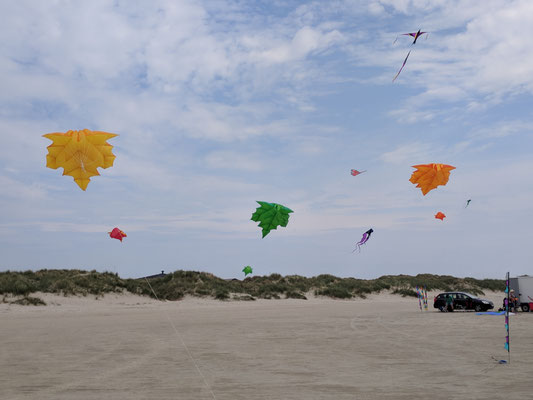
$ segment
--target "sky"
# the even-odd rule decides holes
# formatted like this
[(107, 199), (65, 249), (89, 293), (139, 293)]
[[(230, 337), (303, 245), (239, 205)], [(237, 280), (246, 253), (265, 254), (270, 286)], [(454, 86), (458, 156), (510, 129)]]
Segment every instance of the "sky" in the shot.
[[(241, 1), (225, 0), (133, 1), (129, 0), (53, 1), (0, 0), (0, 127), (0, 270), (75, 268), (115, 272), (124, 277), (137, 277), (182, 269), (205, 271), (224, 278), (243, 277), (242, 268), (251, 264), (256, 275), (281, 274), (349, 276), (368, 279), (386, 275), (430, 273), (491, 279), (532, 273), (533, 178), (533, 2), (529, 0), (421, 0)], [(109, 140), (116, 158), (114, 165), (93, 178), (84, 193), (69, 176), (45, 166), (48, 141), (42, 134), (83, 129), (106, 131), (120, 135)], [(261, 229), (250, 218), (260, 200), (282, 204), (293, 210), (287, 228), (280, 227), (261, 240)], [(409, 180), (415, 164), (443, 163), (455, 166), (448, 183), (424, 195)], [(360, 252), (353, 252), (356, 243), (370, 227), (375, 231)], [(128, 234), (122, 243), (106, 235), (115, 226)], [(412, 45), (412, 38), (400, 34), (420, 30), (429, 32)], [(412, 51), (400, 76), (392, 82), (408, 51)], [(448, 216), (443, 222), (433, 217), (439, 210)], [(350, 175), (351, 168), (368, 171), (356, 177)]]

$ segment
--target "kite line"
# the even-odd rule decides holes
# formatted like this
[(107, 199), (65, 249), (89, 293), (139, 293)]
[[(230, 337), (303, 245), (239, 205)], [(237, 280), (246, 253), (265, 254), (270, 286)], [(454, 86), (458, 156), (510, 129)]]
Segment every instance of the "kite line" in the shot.
[[(176, 335), (179, 339), (185, 349), (188, 356), (194, 365), (198, 373), (201, 377), (206, 387), (212, 396), (214, 400), (217, 400), (215, 395), (213, 391), (207, 381), (204, 375), (201, 371), (197, 363), (193, 357), (181, 335), (178, 331), (175, 325), (170, 318), (165, 310), (163, 310), (165, 316), (171, 325)], [(152, 292), (157, 300), (160, 301), (157, 295), (146, 277), (143, 279), (145, 279)]]

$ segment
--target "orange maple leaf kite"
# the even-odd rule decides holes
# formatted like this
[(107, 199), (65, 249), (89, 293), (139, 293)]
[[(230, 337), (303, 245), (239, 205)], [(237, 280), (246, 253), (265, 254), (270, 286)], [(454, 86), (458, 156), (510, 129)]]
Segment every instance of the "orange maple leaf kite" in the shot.
[(444, 185), (448, 182), (451, 170), (456, 169), (452, 165), (432, 163), (428, 164), (415, 165), (412, 167), (417, 169), (411, 174), (410, 182), (417, 185), (416, 187), (420, 188), (424, 196), (430, 191), (440, 185)]
[(435, 218), (438, 219), (440, 219), (442, 222), (443, 220), (446, 216), (444, 213), (441, 212), (437, 212), (439, 213), (435, 214)]
[(48, 151), (46, 158), (47, 161), (46, 166), (52, 169), (56, 169), (60, 167), (64, 169), (63, 175), (67, 175), (72, 176), (80, 188), (85, 191), (90, 180), (90, 177), (100, 175), (97, 168), (108, 168), (112, 166), (115, 158), (112, 152), (113, 146), (107, 143), (107, 140), (119, 135), (116, 134), (98, 131), (92, 131), (86, 129), (78, 131), (69, 130), (65, 133), (53, 133), (42, 135), (54, 142), (47, 147)]

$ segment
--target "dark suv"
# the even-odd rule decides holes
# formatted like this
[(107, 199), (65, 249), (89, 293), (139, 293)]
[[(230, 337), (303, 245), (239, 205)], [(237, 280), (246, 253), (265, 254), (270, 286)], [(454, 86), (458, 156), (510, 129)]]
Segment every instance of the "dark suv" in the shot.
[(446, 292), (440, 294), (434, 298), (434, 308), (440, 309), (441, 311), (445, 311), (446, 307), (446, 298), (451, 295), (453, 302), (453, 310), (474, 310), (478, 312), (482, 311), (486, 311), (494, 308), (494, 303), (488, 300), (481, 299), (471, 294), (462, 292)]

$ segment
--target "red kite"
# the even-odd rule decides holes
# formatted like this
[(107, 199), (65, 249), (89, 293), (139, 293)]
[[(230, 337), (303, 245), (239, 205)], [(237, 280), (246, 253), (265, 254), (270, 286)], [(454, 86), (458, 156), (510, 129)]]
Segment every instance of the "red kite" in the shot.
[(120, 240), (122, 243), (122, 239), (127, 236), (124, 232), (119, 229), (120, 228), (115, 227), (111, 232), (108, 232), (110, 237), (116, 239)]
[(447, 216), (441, 212), (437, 212), (439, 213), (435, 214), (435, 218), (437, 219), (441, 219), (439, 220), (443, 221), (443, 219)]

